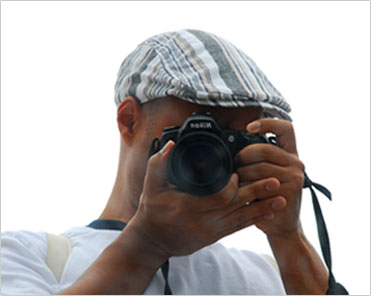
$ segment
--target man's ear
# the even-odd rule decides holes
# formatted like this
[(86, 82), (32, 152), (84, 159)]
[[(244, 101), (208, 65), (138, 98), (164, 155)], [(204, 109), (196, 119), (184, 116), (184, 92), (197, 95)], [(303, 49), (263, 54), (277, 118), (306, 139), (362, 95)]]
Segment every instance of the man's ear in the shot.
[(135, 135), (136, 130), (141, 112), (141, 107), (138, 101), (133, 97), (128, 97), (121, 103), (118, 109), (117, 118), (118, 126), (122, 137), (124, 141), (129, 140)]

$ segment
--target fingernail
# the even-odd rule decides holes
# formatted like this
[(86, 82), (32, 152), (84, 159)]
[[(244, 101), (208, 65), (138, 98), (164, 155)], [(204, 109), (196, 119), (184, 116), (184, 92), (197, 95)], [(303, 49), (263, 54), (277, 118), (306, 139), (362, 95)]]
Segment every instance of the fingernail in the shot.
[(274, 190), (278, 188), (278, 186), (277, 182), (272, 181), (268, 181), (265, 185), (266, 192), (267, 190), (268, 192)]
[(273, 210), (278, 210), (282, 209), (285, 205), (285, 203), (281, 200), (277, 200), (273, 202), (271, 206)]
[(257, 121), (255, 121), (253, 122), (249, 124), (248, 123), (247, 130), (250, 132), (256, 132), (260, 129), (261, 125), (261, 122)]
[(160, 151), (160, 154), (163, 156), (167, 153), (170, 147), (170, 141), (171, 143), (170, 139)]
[(265, 214), (264, 217), (265, 220), (272, 220), (274, 217), (274, 213), (268, 213), (270, 214)]

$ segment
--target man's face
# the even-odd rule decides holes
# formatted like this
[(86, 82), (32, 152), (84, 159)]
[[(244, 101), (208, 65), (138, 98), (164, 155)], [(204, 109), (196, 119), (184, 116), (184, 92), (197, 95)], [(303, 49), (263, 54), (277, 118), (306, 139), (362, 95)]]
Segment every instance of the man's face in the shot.
[[(146, 109), (148, 113), (146, 123), (141, 129), (140, 135), (131, 147), (130, 159), (128, 159), (129, 183), (125, 185), (130, 187), (130, 201), (134, 208), (138, 204), (138, 200), (141, 194), (144, 179), (146, 171), (149, 149), (154, 138), (160, 138), (165, 127), (174, 126), (181, 126), (186, 119), (194, 112), (199, 113), (209, 112), (217, 122), (222, 129), (245, 130), (248, 123), (260, 118), (262, 113), (262, 109), (258, 107), (230, 108), (204, 106), (191, 103), (175, 98), (165, 98), (160, 100), (155, 107), (151, 107)], [(145, 104), (142, 108), (146, 108)]]

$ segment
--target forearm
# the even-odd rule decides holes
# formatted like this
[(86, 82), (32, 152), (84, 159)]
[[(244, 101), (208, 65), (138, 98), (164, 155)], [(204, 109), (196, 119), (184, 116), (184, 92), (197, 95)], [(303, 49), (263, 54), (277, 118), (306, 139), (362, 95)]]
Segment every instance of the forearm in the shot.
[(61, 295), (72, 294), (142, 294), (148, 285), (154, 274), (167, 258), (161, 255), (138, 236), (135, 232), (130, 229), (125, 229), (118, 239), (105, 249), (101, 255), (75, 283), (67, 289), (60, 292)]
[(328, 273), (326, 268), (316, 251), (306, 238), (301, 229), (300, 232), (285, 238), (281, 237), (268, 237), (269, 242), (279, 266), (281, 275), (287, 294), (325, 294), (328, 287)]

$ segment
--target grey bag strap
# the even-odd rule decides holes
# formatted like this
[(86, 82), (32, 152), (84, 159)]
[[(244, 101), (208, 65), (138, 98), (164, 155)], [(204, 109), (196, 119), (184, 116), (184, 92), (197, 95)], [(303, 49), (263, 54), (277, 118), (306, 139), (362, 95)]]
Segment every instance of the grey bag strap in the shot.
[(46, 263), (53, 273), (58, 282), (60, 282), (61, 276), (68, 258), (72, 248), (69, 240), (63, 235), (57, 235), (49, 233), (46, 233), (47, 241), (47, 248)]

